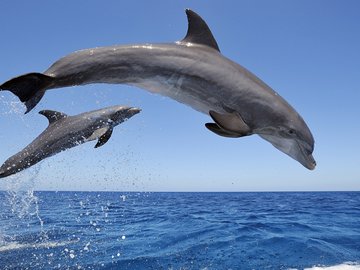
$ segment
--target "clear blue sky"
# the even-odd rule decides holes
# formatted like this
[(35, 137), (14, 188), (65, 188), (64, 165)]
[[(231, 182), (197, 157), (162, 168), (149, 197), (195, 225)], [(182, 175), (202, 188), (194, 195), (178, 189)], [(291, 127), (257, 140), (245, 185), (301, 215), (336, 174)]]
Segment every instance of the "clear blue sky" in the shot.
[(264, 191), (305, 190), (360, 190), (360, 30), (360, 1), (286, 1), (263, 1), (0, 1), (0, 83), (27, 72), (42, 72), (60, 57), (79, 49), (118, 44), (171, 42), (182, 39), (188, 29), (184, 8), (190, 8), (197, 12), (207, 21), (224, 55), (249, 69), (282, 95), (304, 117), (316, 140), (314, 156), (319, 166), (311, 172), (257, 136), (238, 139), (228, 139), (211, 134), (204, 126), (209, 117), (165, 97), (154, 95), (138, 88), (121, 85), (92, 85), (48, 91), (38, 106), (29, 114), (23, 116), (24, 108), (10, 92), (0, 92), (0, 163), (24, 147), (46, 128), (47, 120), (36, 112), (44, 108), (74, 114), (116, 104), (121, 104), (141, 107), (143, 111), (129, 121), (117, 127), (108, 143), (100, 148), (94, 149), (95, 142), (87, 143), (47, 159), (34, 169), (9, 179), (1, 179), (0, 188), (7, 188), (12, 181), (33, 181), (35, 190), (121, 190), (158, 191)]

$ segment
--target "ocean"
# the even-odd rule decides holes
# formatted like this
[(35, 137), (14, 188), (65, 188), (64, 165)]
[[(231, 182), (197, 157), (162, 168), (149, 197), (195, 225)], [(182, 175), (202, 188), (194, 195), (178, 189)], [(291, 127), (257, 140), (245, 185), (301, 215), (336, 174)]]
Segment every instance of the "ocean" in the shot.
[(340, 269), (360, 269), (360, 192), (342, 192), (218, 193), (148, 193), (122, 192), (35, 192), (29, 191), (0, 191), (0, 269), (180, 269)]

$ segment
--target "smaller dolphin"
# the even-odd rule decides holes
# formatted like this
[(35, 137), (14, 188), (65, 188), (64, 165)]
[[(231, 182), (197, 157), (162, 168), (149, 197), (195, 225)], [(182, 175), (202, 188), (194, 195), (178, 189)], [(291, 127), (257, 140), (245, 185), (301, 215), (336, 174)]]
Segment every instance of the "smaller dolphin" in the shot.
[(133, 107), (119, 106), (110, 107), (84, 113), (74, 116), (69, 116), (63, 113), (49, 110), (43, 110), (38, 112), (48, 118), (49, 122), (49, 126), (31, 143), (18, 153), (9, 158), (5, 162), (0, 168), (0, 179), (19, 172), (34, 165), (44, 159), (65, 150), (81, 144), (85, 142), (98, 139), (95, 149), (105, 144), (111, 136), (114, 127), (135, 115), (142, 110)]

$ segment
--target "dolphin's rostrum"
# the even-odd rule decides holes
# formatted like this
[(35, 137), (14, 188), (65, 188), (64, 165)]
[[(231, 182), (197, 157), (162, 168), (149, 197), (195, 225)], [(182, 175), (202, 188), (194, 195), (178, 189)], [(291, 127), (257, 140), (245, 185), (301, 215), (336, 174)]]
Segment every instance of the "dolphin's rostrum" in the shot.
[(6, 160), (4, 164), (0, 167), (0, 178), (14, 174), (32, 166), (37, 163), (46, 158), (54, 155), (64, 150), (68, 149), (86, 142), (98, 139), (95, 149), (105, 144), (111, 136), (114, 127), (140, 112), (139, 108), (120, 106), (114, 106), (106, 108), (84, 113), (74, 116), (69, 116), (63, 113), (49, 110), (45, 110), (38, 112), (48, 118), (49, 126), (31, 143), (18, 153)]
[(293, 158), (309, 169), (314, 169), (316, 164), (312, 154), (314, 147), (314, 139), (308, 127), (300, 115), (279, 95), (262, 81), (243, 67), (223, 56), (220, 52), (217, 43), (205, 21), (193, 11), (186, 10), (188, 21), (188, 31), (184, 39), (175, 43), (167, 44), (146, 44), (100, 47), (78, 51), (68, 55), (59, 60), (43, 73), (31, 73), (11, 79), (0, 86), (1, 90), (9, 90), (19, 97), (21, 101), (25, 103), (28, 112), (39, 102), (46, 90), (55, 88), (96, 83), (116, 83), (132, 85), (172, 98), (212, 117), (215, 123), (206, 124), (207, 128), (218, 135), (226, 137), (239, 137), (257, 134), (280, 150)]

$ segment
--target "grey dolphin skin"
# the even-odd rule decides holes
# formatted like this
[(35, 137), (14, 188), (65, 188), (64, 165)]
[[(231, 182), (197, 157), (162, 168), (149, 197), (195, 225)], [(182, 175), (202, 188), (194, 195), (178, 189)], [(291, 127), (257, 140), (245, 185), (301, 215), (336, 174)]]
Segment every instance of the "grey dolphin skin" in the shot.
[(220, 52), (218, 45), (205, 21), (193, 11), (187, 9), (188, 30), (184, 39), (174, 43), (126, 45), (94, 48), (77, 51), (62, 58), (56, 62), (47, 70), (43, 73), (30, 73), (12, 79), (1, 85), (0, 89), (10, 91), (19, 97), (21, 101), (25, 103), (28, 112), (39, 102), (46, 90), (55, 88), (96, 83), (126, 84), (136, 86), (174, 99), (190, 106), (196, 110), (210, 115), (214, 122), (205, 124), (207, 128), (218, 135), (226, 137), (240, 137), (255, 134), (259, 135), (281, 151), (295, 159), (308, 169), (315, 169), (316, 163), (312, 155), (314, 147), (314, 139), (309, 129), (301, 116), (277, 93), (262, 81), (243, 67), (223, 56)]
[(0, 167), (0, 178), (14, 174), (32, 166), (37, 163), (46, 158), (54, 155), (62, 151), (76, 146), (85, 142), (98, 139), (95, 149), (105, 144), (111, 136), (114, 127), (140, 112), (140, 109), (131, 107), (119, 106), (110, 107), (73, 116), (68, 116), (64, 113), (48, 110), (38, 112), (47, 117), (49, 121), (49, 126), (31, 143), (18, 153), (6, 160), (4, 164)]

